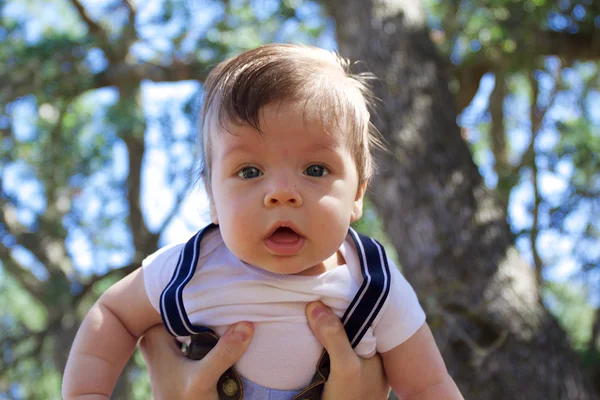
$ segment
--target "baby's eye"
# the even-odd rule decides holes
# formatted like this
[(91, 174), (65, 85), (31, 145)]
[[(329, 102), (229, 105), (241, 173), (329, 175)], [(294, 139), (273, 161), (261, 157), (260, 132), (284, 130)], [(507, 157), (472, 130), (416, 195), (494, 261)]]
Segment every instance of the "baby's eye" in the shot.
[(322, 177), (328, 174), (329, 172), (326, 167), (325, 167), (321, 165), (310, 165), (304, 172), (305, 175), (313, 177)]
[(240, 169), (237, 174), (238, 176), (244, 179), (251, 179), (259, 177), (263, 175), (263, 172), (258, 169), (255, 167), (243, 167), (245, 168)]

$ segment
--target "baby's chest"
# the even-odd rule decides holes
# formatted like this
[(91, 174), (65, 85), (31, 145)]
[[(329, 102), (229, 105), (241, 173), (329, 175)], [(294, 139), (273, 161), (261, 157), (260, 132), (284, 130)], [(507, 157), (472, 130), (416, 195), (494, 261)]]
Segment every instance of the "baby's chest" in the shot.
[(305, 308), (311, 302), (319, 301), (325, 304), (339, 317), (343, 315), (358, 290), (355, 284), (347, 282), (348, 279), (336, 280), (336, 284), (318, 285), (287, 285), (281, 282), (271, 282), (258, 279), (232, 279), (222, 282), (211, 278), (209, 274), (199, 274), (183, 289), (183, 301), (187, 314), (194, 323), (211, 326), (228, 325), (241, 321), (248, 321), (256, 323), (283, 322), (306, 324)]

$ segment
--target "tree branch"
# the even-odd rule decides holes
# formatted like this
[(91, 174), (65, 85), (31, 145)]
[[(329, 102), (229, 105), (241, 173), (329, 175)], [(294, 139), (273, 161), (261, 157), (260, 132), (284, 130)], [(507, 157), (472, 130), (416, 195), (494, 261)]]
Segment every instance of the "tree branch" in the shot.
[(131, 122), (117, 127), (117, 133), (124, 142), (128, 151), (129, 173), (127, 177), (127, 199), (129, 206), (129, 215), (128, 222), (133, 239), (134, 251), (133, 263), (138, 264), (150, 253), (156, 250), (159, 236), (150, 232), (146, 224), (141, 208), (140, 196), (141, 192), (141, 176), (142, 166), (145, 150), (145, 137), (146, 123), (141, 110), (140, 97), (140, 86), (136, 88), (129, 88), (128, 92), (122, 91), (120, 101), (116, 106), (126, 111), (132, 118)]
[[(112, 64), (105, 70), (97, 74), (90, 75), (88, 80), (84, 76), (80, 76), (82, 83), (74, 88), (76, 92), (70, 95), (77, 96), (91, 90), (112, 86), (120, 88), (135, 81), (147, 80), (155, 82), (175, 82), (185, 80), (194, 80), (202, 82), (206, 79), (209, 68), (207, 64), (198, 62), (192, 62), (188, 63), (176, 60), (172, 60), (170, 66), (166, 66), (149, 63), (130, 65), (122, 63)], [(0, 75), (0, 90), (2, 94), (2, 101), (7, 103), (17, 98), (31, 94), (37, 93), (42, 89), (33, 78), (38, 71), (31, 70), (27, 76), (31, 79), (24, 79), (17, 82), (7, 74)], [(55, 85), (73, 87), (73, 75), (65, 73), (51, 83)]]
[(121, 37), (119, 41), (119, 49), (118, 51), (120, 59), (124, 59), (129, 51), (130, 46), (134, 43), (139, 40), (136, 30), (135, 26), (136, 12), (135, 6), (131, 0), (123, 0), (123, 4), (128, 10), (127, 22), (123, 28)]
[(600, 352), (600, 347), (598, 347), (600, 342), (600, 306), (595, 311), (591, 337), (588, 346), (588, 351), (592, 352), (595, 351)]
[[(531, 138), (530, 147), (533, 153), (530, 165), (532, 172), (532, 184), (534, 192), (534, 203), (532, 212), (533, 218), (532, 227), (530, 233), (530, 243), (538, 286), (540, 290), (543, 285), (543, 269), (544, 265), (536, 246), (539, 232), (539, 207), (542, 201), (539, 190), (538, 173), (535, 149), (535, 142), (549, 109), (551, 109), (555, 99), (558, 90), (560, 73), (555, 76), (555, 84), (550, 95), (550, 101), (548, 105), (542, 109), (537, 106), (537, 102), (539, 94), (539, 85), (533, 77), (533, 71), (528, 74), (531, 90), (531, 105), (530, 109), (531, 131)], [(542, 298), (540, 292), (540, 299)]]
[[(9, 364), (5, 364), (3, 361), (0, 365), (0, 376), (4, 376), (7, 369), (7, 365), (10, 365), (11, 368), (17, 368), (19, 364), (30, 358), (34, 358), (39, 362), (39, 355), (41, 351), (43, 344), (43, 336), (45, 336), (45, 331), (41, 338), (35, 340), (35, 345), (28, 351), (24, 353), (20, 353), (17, 357), (11, 357), (11, 360)], [(33, 336), (27, 336), (26, 338), (31, 340)], [(40, 333), (37, 334), (40, 335)]]
[(145, 250), (149, 243), (149, 238), (153, 235), (149, 231), (145, 222), (141, 208), (140, 196), (141, 190), (141, 166), (145, 149), (143, 130), (142, 135), (136, 135), (128, 132), (121, 133), (128, 150), (129, 166), (130, 173), (127, 178), (127, 191), (128, 193), (127, 200), (129, 204), (129, 226), (133, 237), (134, 251), (134, 262), (139, 264), (142, 260), (144, 256), (148, 254)]
[(530, 53), (534, 56), (545, 55), (556, 55), (563, 59), (567, 64), (577, 60), (596, 60), (600, 59), (600, 40), (597, 35), (597, 32), (583, 32), (572, 34), (563, 32), (543, 31), (535, 34), (535, 48), (522, 48), (525, 46), (520, 46), (522, 51)]
[[(538, 289), (541, 290), (543, 283), (543, 262), (537, 248), (537, 240), (539, 232), (539, 207), (541, 203), (541, 199), (539, 191), (538, 170), (535, 153), (535, 145), (534, 145), (536, 134), (532, 132), (531, 144), (534, 153), (530, 164), (532, 173), (533, 199), (533, 207), (532, 211), (533, 219), (529, 237), (536, 279), (538, 283)], [(541, 293), (540, 294), (539, 298), (542, 298)]]
[(108, 86), (114, 86), (121, 87), (124, 82), (129, 83), (133, 80), (149, 80), (155, 82), (172, 82), (184, 80), (196, 80), (202, 82), (206, 79), (209, 69), (208, 65), (204, 63), (196, 62), (187, 63), (177, 59), (172, 59), (169, 66), (160, 65), (151, 63), (145, 63), (133, 65), (122, 64), (112, 65), (108, 67), (105, 71), (94, 76), (92, 88), (98, 88)]
[(97, 23), (90, 18), (86, 11), (84, 7), (79, 0), (71, 0), (71, 4), (75, 7), (80, 17), (87, 26), (90, 34), (101, 38), (107, 41), (107, 34), (105, 30)]
[(9, 248), (7, 248), (4, 244), (0, 244), (0, 258), (2, 261), (2, 266), (7, 273), (13, 276), (22, 287), (42, 304), (44, 304), (43, 291), (43, 286), (39, 279), (27, 269), (21, 265), (18, 261), (14, 259)]
[[(516, 58), (532, 65), (539, 56), (558, 56), (566, 65), (578, 60), (600, 60), (600, 41), (594, 32), (582, 32), (574, 34), (569, 34), (564, 32), (544, 31), (530, 33), (536, 40), (534, 45), (524, 39), (517, 43), (517, 48), (512, 54), (504, 54), (505, 62), (509, 62), (511, 58)], [(460, 82), (460, 90), (456, 95), (457, 103), (459, 112), (469, 105), (477, 91), (479, 86), (479, 82), (485, 73), (492, 72), (499, 66), (483, 54), (476, 58), (469, 60), (462, 64), (454, 66), (452, 75)]]
[(111, 279), (112, 277), (116, 277), (121, 278), (129, 274), (135, 270), (140, 267), (140, 264), (135, 262), (120, 268), (116, 268), (104, 274), (99, 275), (97, 274), (92, 275), (84, 285), (80, 293), (79, 293), (73, 297), (73, 302), (77, 303), (92, 290), (94, 285), (100, 281), (106, 279)]
[[(8, 234), (9, 234), (13, 237), (16, 244), (26, 249), (37, 258), (37, 260), (46, 266), (47, 258), (42, 248), (38, 237), (30, 233), (27, 228), (22, 225), (17, 219), (16, 214), (15, 207), (8, 199), (10, 197), (3, 193), (0, 193), (0, 222)], [(2, 181), (0, 178), (0, 185)], [(8, 248), (7, 251), (11, 252)]]
[[(43, 344), (46, 337), (52, 337), (60, 327), (60, 318), (51, 320), (43, 331), (32, 331), (26, 328), (17, 335), (11, 336), (0, 336), (0, 342), (5, 343), (9, 343), (14, 342), (19, 343), (25, 340), (32, 340), (36, 344), (30, 349), (23, 353), (19, 353), (18, 356), (7, 359), (5, 358), (4, 362), (0, 362), (0, 377), (4, 375), (6, 370), (6, 361), (9, 361), (9, 364), (12, 369), (16, 368), (20, 363), (30, 358), (35, 358), (35, 360), (39, 362)], [(9, 346), (14, 349), (16, 346)]]
[(505, 71), (498, 68), (495, 72), (495, 86), (489, 100), (489, 108), (491, 116), (491, 124), (490, 128), (492, 152), (494, 156), (495, 163), (494, 167), (497, 174), (501, 175), (509, 168), (509, 164), (505, 136), (504, 110), (503, 107), (506, 94)]
[(137, 11), (134, 4), (132, 0), (123, 0), (123, 4), (125, 5), (129, 12), (128, 15), (128, 23), (130, 26), (134, 26), (137, 14)]
[(90, 18), (86, 11), (84, 7), (79, 0), (70, 0), (72, 5), (74, 6), (78, 14), (88, 28), (89, 33), (93, 36), (97, 38), (99, 43), (99, 47), (103, 50), (108, 59), (112, 62), (117, 62), (116, 58), (110, 46), (108, 34), (101, 26)]
[(491, 64), (486, 61), (476, 64), (458, 65), (454, 66), (453, 72), (453, 76), (459, 83), (459, 87), (458, 91), (455, 95), (456, 102), (459, 113), (467, 107), (471, 102), (478, 90), (480, 82), (485, 74), (492, 71), (493, 67)]
[(187, 186), (177, 194), (174, 205), (172, 209), (164, 220), (159, 229), (158, 232), (163, 232), (173, 219), (177, 213), (180, 209), (184, 198), (187, 192), (188, 192), (189, 186)]

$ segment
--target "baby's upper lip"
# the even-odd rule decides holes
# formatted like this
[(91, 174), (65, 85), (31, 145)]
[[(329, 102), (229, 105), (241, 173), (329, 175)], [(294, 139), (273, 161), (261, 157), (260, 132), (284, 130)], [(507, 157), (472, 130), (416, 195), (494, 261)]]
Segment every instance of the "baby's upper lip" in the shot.
[(266, 238), (268, 238), (274, 234), (277, 229), (282, 228), (288, 228), (292, 230), (297, 234), (300, 236), (304, 237), (304, 235), (296, 225), (291, 222), (287, 221), (281, 221), (274, 224), (266, 236)]

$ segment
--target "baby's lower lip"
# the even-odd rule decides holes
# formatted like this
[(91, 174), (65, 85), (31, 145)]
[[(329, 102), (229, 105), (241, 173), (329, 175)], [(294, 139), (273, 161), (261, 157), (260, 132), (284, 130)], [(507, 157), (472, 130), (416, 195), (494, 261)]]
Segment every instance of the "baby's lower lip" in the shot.
[(297, 239), (293, 241), (285, 241), (285, 242), (273, 240), (271, 237), (265, 239), (265, 245), (273, 252), (278, 255), (286, 256), (290, 256), (295, 254), (299, 252), (303, 247), (305, 242), (305, 238), (298, 235)]

